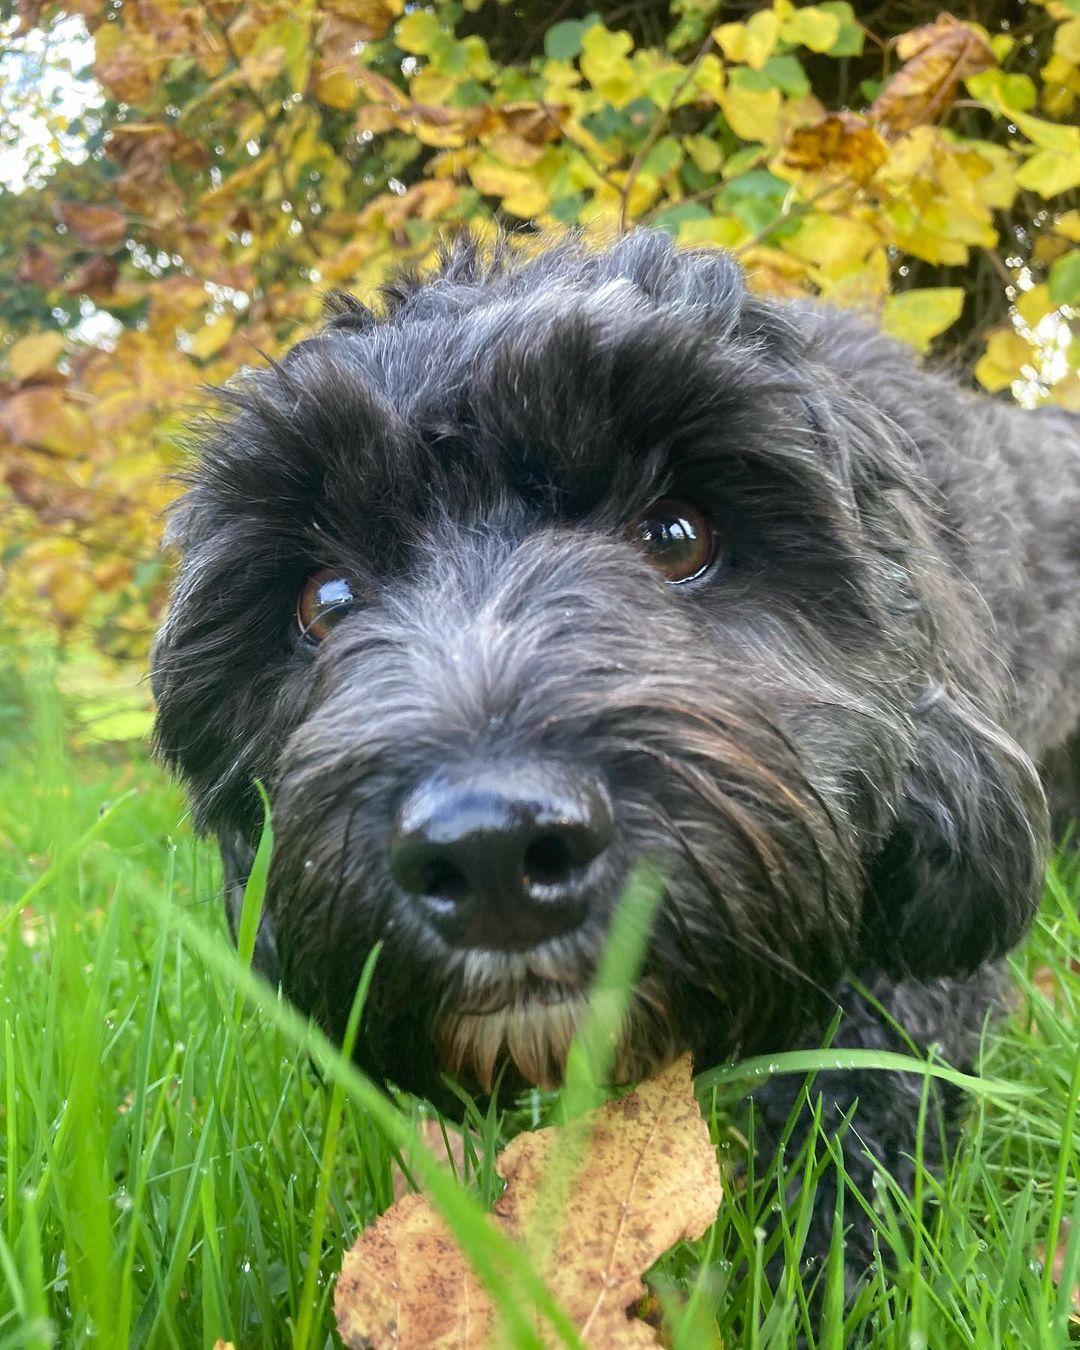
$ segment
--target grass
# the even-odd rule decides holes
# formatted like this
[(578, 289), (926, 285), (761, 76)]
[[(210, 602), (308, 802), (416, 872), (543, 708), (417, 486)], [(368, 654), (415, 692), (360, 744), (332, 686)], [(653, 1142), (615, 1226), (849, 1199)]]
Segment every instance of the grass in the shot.
[[(213, 852), (191, 837), (180, 796), (137, 751), (71, 752), (51, 696), (33, 697), (29, 714), (4, 718), (0, 775), (0, 1350), (54, 1345), (212, 1347), (219, 1337), (240, 1347), (333, 1346), (332, 1278), (357, 1232), (392, 1202), (395, 1172), (427, 1107), (413, 1099), (386, 1097), (250, 975), (225, 938)], [(888, 1260), (844, 1314), (836, 1259), (826, 1272), (821, 1346), (1054, 1348), (1080, 1340), (1073, 1293), (1080, 1281), (1080, 1202), (1077, 1111), (1080, 1086), (1079, 882), (1063, 864), (1052, 872), (1040, 921), (1015, 963), (1016, 1013), (987, 1035), (981, 1068), (990, 1088), (971, 1088), (971, 1128), (946, 1178), (922, 1175), (914, 1197), (900, 1195), (884, 1173), (869, 1197), (840, 1184), (837, 1204), (846, 1220), (866, 1209)], [(719, 1151), (727, 1195), (715, 1225), (699, 1243), (680, 1246), (660, 1261), (650, 1278), (675, 1347), (787, 1347), (808, 1330), (801, 1245), (809, 1198), (838, 1162), (828, 1136), (819, 1132), (808, 1154), (747, 1163), (738, 1103), (763, 1072), (794, 1071), (807, 1076), (806, 1110), (814, 1110), (813, 1069), (830, 1058), (785, 1056), (708, 1075), (698, 1088)], [(503, 1300), (511, 1345), (536, 1344), (523, 1311), (533, 1302), (558, 1317), (531, 1270), (490, 1236), (481, 1216), (499, 1191), (492, 1154), (511, 1133), (549, 1119), (554, 1102), (537, 1093), (511, 1114), (474, 1115), (463, 1167), (454, 1175), (413, 1150), (409, 1170), (442, 1208), (470, 1257)], [(787, 1275), (772, 1296), (762, 1273), (775, 1243), (783, 1244)], [(803, 1201), (781, 1205), (794, 1177), (801, 1177)], [(995, 1082), (1027, 1090), (1015, 1096), (995, 1092)]]

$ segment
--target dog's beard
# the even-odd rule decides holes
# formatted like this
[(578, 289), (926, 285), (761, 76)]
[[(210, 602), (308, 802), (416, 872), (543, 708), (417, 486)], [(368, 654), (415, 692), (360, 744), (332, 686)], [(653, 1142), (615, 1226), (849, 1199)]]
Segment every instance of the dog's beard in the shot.
[(571, 1046), (593, 1015), (600, 1034), (599, 1056), (604, 1077), (613, 1084), (633, 1083), (653, 1075), (668, 1064), (681, 1049), (668, 1003), (657, 980), (646, 977), (630, 991), (589, 993), (582, 988), (548, 981), (520, 986), (504, 994), (502, 1003), (444, 1004), (434, 1028), (435, 1045), (444, 1070), (489, 1093), (502, 1072), (510, 1071), (526, 1084), (550, 1090), (563, 1082)]

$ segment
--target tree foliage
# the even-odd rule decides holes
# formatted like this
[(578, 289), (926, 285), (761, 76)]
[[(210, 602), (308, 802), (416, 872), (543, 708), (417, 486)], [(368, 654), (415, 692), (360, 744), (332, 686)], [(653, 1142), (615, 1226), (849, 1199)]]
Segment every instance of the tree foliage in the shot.
[(38, 98), (60, 158), (38, 162), (23, 189), (0, 196), (0, 582), (4, 625), (46, 627), (67, 644), (122, 660), (141, 660), (161, 601), (164, 569), (156, 547), (184, 424), (205, 385), (224, 381), (239, 364), (277, 355), (317, 321), (323, 292), (343, 287), (367, 297), (401, 264), (423, 265), (447, 230), (511, 228), (526, 249), (537, 234), (575, 227), (599, 239), (642, 222), (671, 232), (683, 243), (732, 249), (759, 290), (878, 310), (885, 328), (924, 350), (939, 339), (988, 391), (1080, 408), (1078, 365), (1080, 286), (1080, 0), (973, 5), (966, 20), (915, 2), (854, 11), (848, 0), (721, 7), (715, 0), (585, 4), (448, 0), (406, 7), (403, 0), (22, 0), (7, 19), (9, 61), (81, 15), (98, 95), (72, 124)]

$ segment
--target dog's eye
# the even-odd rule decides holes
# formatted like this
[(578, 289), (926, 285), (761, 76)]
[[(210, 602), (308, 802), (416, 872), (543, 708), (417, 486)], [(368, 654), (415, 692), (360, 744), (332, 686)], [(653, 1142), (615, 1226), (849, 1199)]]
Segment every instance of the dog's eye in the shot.
[(321, 642), (333, 627), (351, 611), (356, 601), (351, 584), (338, 570), (324, 569), (310, 576), (300, 591), (297, 604), (297, 622), (302, 636), (314, 642)]
[(685, 502), (672, 499), (664, 499), (648, 507), (629, 525), (629, 537), (645, 557), (668, 581), (678, 584), (701, 576), (715, 560), (718, 552), (718, 540), (715, 530), (697, 508)]

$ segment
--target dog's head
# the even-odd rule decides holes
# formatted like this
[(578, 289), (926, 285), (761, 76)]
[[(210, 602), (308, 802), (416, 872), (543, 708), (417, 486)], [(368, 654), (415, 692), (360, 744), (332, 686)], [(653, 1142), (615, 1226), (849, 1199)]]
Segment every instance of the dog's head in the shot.
[(967, 593), (940, 553), (935, 508), (918, 469), (920, 449), (821, 355), (820, 319), (747, 296), (734, 265), (719, 254), (677, 254), (663, 237), (637, 233), (599, 255), (566, 245), (527, 262), (455, 249), (432, 279), (392, 289), (383, 318), (340, 299), (323, 331), (271, 369), (248, 373), (224, 396), (232, 414), (213, 429), (171, 531), (182, 556), (172, 607), (153, 656), (160, 747), (188, 784), (200, 826), (219, 835), (235, 904), (262, 818), (255, 780), (267, 784), (276, 832), (260, 958), (294, 1000), (340, 1036), (366, 955), (382, 941), (358, 1054), (368, 1066), (405, 1086), (429, 1090), (446, 1068), (485, 1088), (504, 1059), (527, 1082), (557, 1080), (614, 910), (635, 866), (646, 860), (663, 881), (663, 894), (615, 1069), (634, 1078), (685, 1046), (703, 1061), (780, 1043), (800, 1030), (850, 965), (929, 974), (972, 968), (1017, 940), (1035, 902), (1043, 827), (1041, 792), (1029, 761), (992, 718), (998, 697)]

